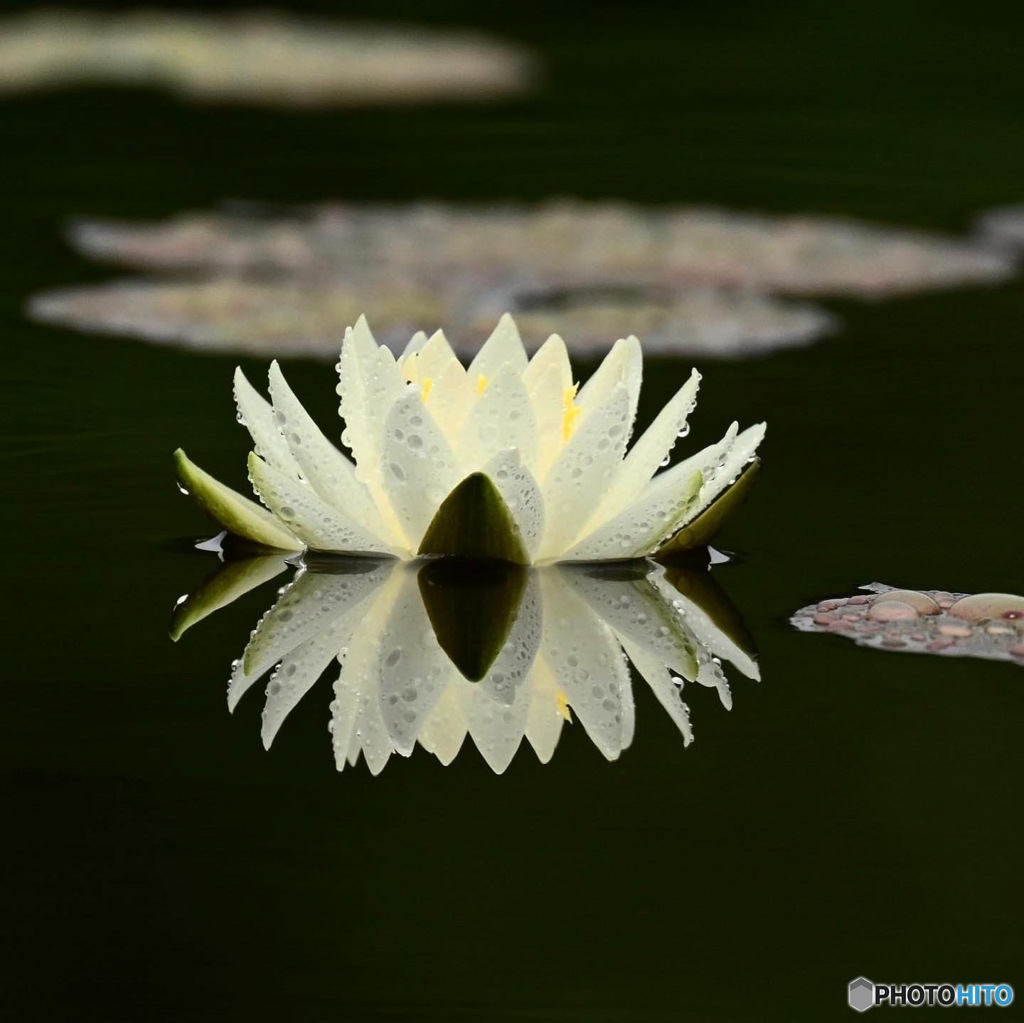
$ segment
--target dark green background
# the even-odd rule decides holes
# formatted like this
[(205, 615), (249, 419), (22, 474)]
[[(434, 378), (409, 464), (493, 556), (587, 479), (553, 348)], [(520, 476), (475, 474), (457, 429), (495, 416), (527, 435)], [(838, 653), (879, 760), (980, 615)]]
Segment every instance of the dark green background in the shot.
[[(516, 3), (500, 10), (442, 0), (431, 4), (318, 5), (310, 9), (481, 26), (533, 45), (548, 64), (547, 82), (534, 97), (495, 105), (303, 112), (184, 105), (157, 91), (55, 92), (0, 100), (2, 238), (4, 668), (0, 744), (5, 825), (0, 1000), (12, 1021), (401, 1020), (820, 1020), (845, 1018), (848, 980), (1009, 982), (1024, 996), (1020, 929), (1024, 675), (1014, 665), (883, 654), (788, 629), (785, 616), (801, 605), (875, 579), (901, 586), (1022, 592), (1020, 507), (1023, 284), (871, 304), (835, 303), (846, 329), (817, 347), (747, 362), (707, 364), (693, 443), (716, 438), (732, 418), (770, 423), (757, 495), (720, 541), (743, 559), (717, 573), (761, 645), (762, 684), (734, 678), (735, 710), (723, 712), (712, 690), (688, 692), (698, 741), (688, 751), (642, 684), (635, 745), (613, 766), (573, 727), (546, 768), (524, 750), (500, 779), (470, 750), (446, 770), (421, 753), (371, 779), (363, 768), (335, 775), (327, 730), (329, 687), (314, 688), (266, 755), (258, 739), (259, 700), (251, 695), (231, 719), (223, 705), (228, 666), (274, 592), (272, 584), (171, 645), (165, 631), (172, 603), (210, 568), (182, 542), (203, 524), (173, 486), (170, 452), (179, 444), (228, 481), (242, 484), (246, 438), (233, 422), (229, 361), (30, 325), (20, 310), (34, 290), (110, 276), (67, 251), (59, 232), (73, 214), (156, 217), (234, 197), (260, 200), (541, 198), (556, 194), (827, 212), (960, 231), (984, 207), (1024, 199), (1024, 18), (1019, 5), (892, 2), (656, 5)], [(294, 364), (289, 376), (323, 423), (334, 417), (333, 381), (325, 364)], [(682, 364), (649, 364), (641, 416), (645, 422), (683, 377)]]

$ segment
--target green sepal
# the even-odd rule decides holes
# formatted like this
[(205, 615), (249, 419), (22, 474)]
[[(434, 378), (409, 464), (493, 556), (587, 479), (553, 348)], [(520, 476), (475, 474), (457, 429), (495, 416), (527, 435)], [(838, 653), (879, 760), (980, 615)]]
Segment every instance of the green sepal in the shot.
[(176, 643), (187, 630), (206, 617), (283, 572), (288, 566), (283, 554), (244, 558), (218, 565), (218, 569), (177, 605), (172, 615), (169, 630), (170, 638)]
[(664, 562), (673, 560), (688, 551), (707, 545), (721, 528), (725, 521), (746, 498), (752, 483), (760, 467), (760, 459), (755, 458), (729, 488), (693, 520), (677, 532), (651, 556), (656, 560)]
[(427, 562), (419, 570), (417, 580), (423, 604), (439, 644), (453, 664), (468, 681), (475, 682), (482, 680), (501, 651), (515, 623), (526, 582), (527, 570), (520, 566), (494, 560), (475, 562), (459, 558)]
[(213, 519), (230, 532), (265, 547), (283, 550), (300, 550), (303, 546), (294, 536), (283, 528), (272, 514), (255, 502), (221, 483), (190, 460), (180, 447), (174, 454), (178, 478), (183, 488)]
[(484, 472), (474, 472), (455, 486), (439, 507), (425, 533), (418, 551), (420, 555), (457, 557), (478, 560), (502, 561), (522, 565), (530, 564), (530, 558), (515, 520), (493, 481)]

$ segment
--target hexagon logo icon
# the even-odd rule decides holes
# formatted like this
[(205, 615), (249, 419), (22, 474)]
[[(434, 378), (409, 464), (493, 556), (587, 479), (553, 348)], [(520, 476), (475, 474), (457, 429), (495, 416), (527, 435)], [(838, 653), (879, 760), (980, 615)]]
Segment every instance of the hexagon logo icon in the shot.
[(859, 1012), (863, 1012), (872, 1007), (874, 1003), (874, 983), (863, 977), (859, 977), (849, 983), (848, 1001), (851, 1008)]

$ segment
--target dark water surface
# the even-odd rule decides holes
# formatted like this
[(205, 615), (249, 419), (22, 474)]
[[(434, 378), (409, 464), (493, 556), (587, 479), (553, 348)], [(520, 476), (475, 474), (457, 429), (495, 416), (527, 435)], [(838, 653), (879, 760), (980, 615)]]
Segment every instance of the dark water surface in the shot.
[[(539, 96), (495, 106), (298, 113), (181, 105), (158, 93), (103, 90), (4, 99), (0, 314), (4, 343), (5, 688), (0, 749), (5, 822), (0, 995), (10, 1020), (820, 1020), (845, 1017), (847, 981), (1007, 981), (1024, 997), (1021, 895), (1024, 672), (1010, 664), (884, 654), (789, 630), (785, 617), (799, 606), (876, 579), (896, 586), (1022, 592), (1020, 398), (1024, 367), (1024, 283), (874, 304), (835, 303), (846, 329), (817, 347), (746, 362), (700, 365), (705, 377), (691, 444), (716, 439), (730, 420), (770, 422), (756, 495), (720, 540), (742, 559), (716, 572), (761, 647), (761, 684), (733, 676), (734, 710), (726, 714), (712, 689), (688, 692), (697, 741), (687, 750), (646, 688), (639, 687), (635, 743), (612, 765), (573, 727), (547, 767), (524, 748), (500, 778), (468, 749), (447, 770), (420, 752), (372, 779), (364, 769), (335, 774), (326, 726), (330, 687), (322, 682), (293, 713), (269, 755), (259, 744), (259, 699), (250, 698), (229, 718), (223, 699), (228, 667), (274, 590), (257, 591), (172, 645), (166, 631), (172, 604), (211, 568), (184, 544), (203, 524), (174, 486), (170, 454), (179, 443), (218, 476), (242, 485), (247, 439), (233, 421), (231, 361), (28, 325), (20, 307), (34, 290), (109, 276), (68, 253), (58, 232), (72, 214), (156, 217), (234, 197), (259, 200), (539, 198), (559, 194), (831, 212), (958, 231), (984, 206), (1024, 199), (1024, 78), (1018, 72), (1024, 19), (989, 4), (696, 4), (670, 16), (644, 4), (492, 12), (435, 4), (433, 20), (474, 21), (539, 46), (552, 70)], [(288, 376), (321, 423), (335, 416), (332, 372), (324, 364), (296, 363)], [(647, 423), (689, 368), (666, 360), (648, 365), (640, 420)], [(370, 11), (419, 17), (414, 4)]]

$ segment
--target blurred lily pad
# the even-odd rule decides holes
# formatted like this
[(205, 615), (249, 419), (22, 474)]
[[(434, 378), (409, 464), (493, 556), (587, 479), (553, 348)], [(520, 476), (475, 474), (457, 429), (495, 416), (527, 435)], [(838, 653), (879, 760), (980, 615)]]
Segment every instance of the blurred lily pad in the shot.
[(44, 9), (0, 21), (0, 93), (78, 84), (161, 85), (189, 98), (277, 105), (353, 105), (451, 99), (461, 102), (518, 92), (534, 79), (534, 62), (521, 48), (474, 33), (415, 28), (385, 28), (325, 21), (266, 11), (220, 15), (146, 10), (112, 13)]

